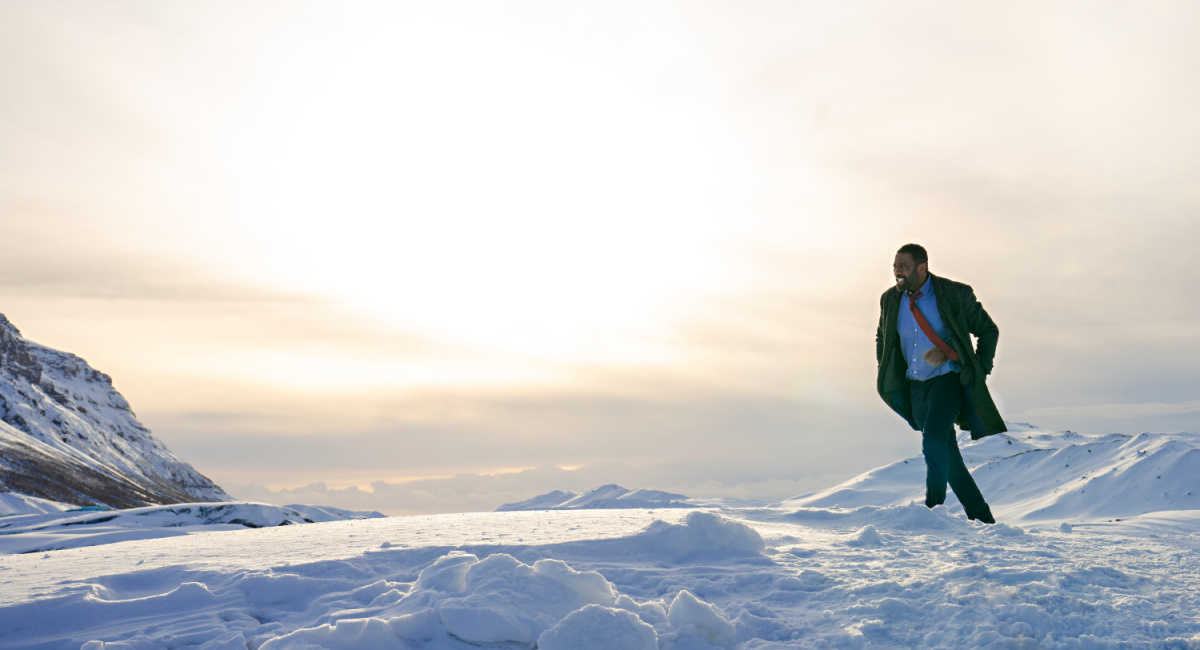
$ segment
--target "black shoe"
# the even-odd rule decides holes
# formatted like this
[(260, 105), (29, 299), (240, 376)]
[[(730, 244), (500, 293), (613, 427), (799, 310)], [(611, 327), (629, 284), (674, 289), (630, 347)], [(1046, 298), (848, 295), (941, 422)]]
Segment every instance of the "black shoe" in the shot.
[(989, 506), (985, 505), (982, 511), (973, 515), (969, 514), (968, 517), (969, 520), (977, 520), (986, 524), (994, 524), (996, 523)]

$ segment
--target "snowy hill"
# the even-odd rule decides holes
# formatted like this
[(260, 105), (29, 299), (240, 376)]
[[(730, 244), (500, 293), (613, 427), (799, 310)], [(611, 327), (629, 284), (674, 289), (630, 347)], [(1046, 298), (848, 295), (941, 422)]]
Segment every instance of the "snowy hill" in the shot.
[[(1189, 433), (1112, 434), (1096, 436), (1067, 432), (1047, 432), (1028, 425), (1010, 424), (1008, 433), (995, 435), (973, 442), (963, 433), (959, 442), (965, 461), (999, 521), (1026, 524), (1050, 521), (1124, 519), (1157, 511), (1200, 510), (1200, 488), (1195, 480), (1200, 474), (1200, 435)], [(787, 500), (782, 505), (789, 508), (806, 507), (818, 508), (902, 505), (913, 501), (923, 503), (925, 466), (920, 454), (870, 471), (834, 487)], [(954, 512), (962, 511), (951, 493), (946, 501)]]
[[(0, 557), (0, 648), (332, 648), (592, 650), (773, 650), (809, 648), (1200, 648), (1200, 511), (1191, 500), (1198, 437), (1189, 434), (1083, 435), (1010, 424), (1010, 433), (962, 445), (1001, 522), (992, 526), (966, 520), (955, 503), (930, 509), (920, 504), (924, 468), (918, 456), (881, 467), (836, 487), (766, 507), (581, 508), (380, 518), (253, 529), (233, 522), (248, 511), (221, 513), (160, 508), (120, 515), (186, 523), (212, 518), (219, 532)], [(36, 514), (4, 544), (17, 544), (21, 538), (105, 525), (106, 512)], [(633, 491), (611, 487), (581, 502), (600, 504)], [(563, 504), (581, 496), (563, 492), (540, 500), (538, 506)], [(285, 512), (250, 512), (269, 524)]]
[[(974, 441), (964, 432), (959, 441), (965, 461), (1000, 521), (1026, 524), (1067, 519), (1082, 520), (1126, 518), (1159, 511), (1200, 510), (1200, 487), (1196, 487), (1195, 477), (1200, 476), (1200, 435), (1188, 433), (1159, 433), (1088, 435), (1071, 432), (1048, 432), (1029, 425), (1009, 423), (1009, 432)], [(499, 507), (496, 511), (644, 508), (681, 508), (712, 507), (855, 508), (865, 506), (892, 506), (923, 502), (925, 466), (920, 454), (874, 469), (838, 485), (773, 504), (722, 499), (700, 499), (654, 490), (633, 490), (611, 484), (582, 493), (556, 491)], [(951, 491), (947, 503), (953, 513), (962, 511)]]
[(595, 509), (648, 508), (680, 508), (697, 507), (693, 504), (687, 502), (688, 496), (653, 490), (632, 490), (613, 484), (593, 489), (581, 494), (572, 492), (555, 491), (523, 501), (503, 505), (495, 509), (498, 511)]
[(124, 508), (166, 503), (228, 501), (228, 494), (174, 455), (137, 420), (126, 400), (112, 387), (111, 379), (76, 356), (51, 349), (26, 340), (4, 316), (0, 314), (0, 491), (70, 504)]

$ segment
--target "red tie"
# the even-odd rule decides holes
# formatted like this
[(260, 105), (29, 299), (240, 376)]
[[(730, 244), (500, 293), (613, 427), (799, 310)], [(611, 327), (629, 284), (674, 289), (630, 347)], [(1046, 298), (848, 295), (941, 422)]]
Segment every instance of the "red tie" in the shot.
[(921, 291), (917, 291), (915, 295), (910, 295), (910, 309), (919, 327), (931, 342), (948, 358), (952, 361), (958, 362), (957, 353), (937, 335), (926, 319), (915, 304), (917, 299), (923, 295)]

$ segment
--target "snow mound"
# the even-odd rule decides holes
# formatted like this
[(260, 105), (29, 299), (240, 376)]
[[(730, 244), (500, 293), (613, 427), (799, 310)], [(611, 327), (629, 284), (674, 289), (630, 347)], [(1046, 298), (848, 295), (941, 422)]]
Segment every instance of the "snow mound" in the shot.
[(875, 547), (883, 545), (883, 539), (873, 525), (867, 525), (860, 529), (847, 543), (849, 546), (868, 547)]
[[(658, 600), (639, 602), (626, 595), (619, 595), (613, 585), (597, 571), (578, 571), (560, 560), (544, 559), (527, 564), (503, 552), (482, 557), (458, 552), (440, 557), (423, 569), (407, 593), (401, 586), (381, 582), (364, 593), (359, 611), (371, 614), (303, 628), (265, 640), (260, 650), (290, 648), (426, 647), (435, 648), (485, 647), (551, 650), (655, 650), (661, 637), (678, 641), (705, 640), (725, 648), (736, 641), (736, 630), (717, 608), (686, 591), (678, 592), (668, 609)], [(679, 643), (675, 647), (705, 647)]]
[(658, 650), (658, 638), (654, 628), (630, 612), (596, 605), (588, 605), (571, 613), (539, 637), (537, 644), (538, 650)]
[(714, 606), (699, 599), (687, 590), (679, 592), (671, 604), (666, 618), (670, 624), (680, 628), (682, 635), (698, 637), (709, 644), (721, 647), (728, 647), (736, 643), (736, 630), (730, 621)]
[(682, 524), (672, 524), (657, 520), (643, 532), (632, 538), (633, 543), (655, 552), (665, 554), (677, 562), (705, 556), (755, 555), (762, 554), (766, 546), (762, 536), (753, 528), (743, 523), (727, 519), (713, 513), (704, 511), (690, 512)]
[(219, 530), (233, 530), (382, 517), (381, 513), (348, 511), (335, 508), (299, 505), (283, 507), (265, 504), (217, 502), (213, 503), (197, 503), (115, 510), (97, 506), (62, 511), (17, 515), (0, 518), (0, 553), (10, 554), (84, 547), (124, 541), (176, 536)]
[[(998, 520), (1026, 523), (1057, 523), (1065, 519), (1099, 520), (1130, 517), (1165, 511), (1200, 510), (1200, 489), (1195, 488), (1195, 476), (1200, 475), (1200, 435), (1189, 433), (1160, 433), (1088, 435), (1071, 432), (1048, 432), (1026, 425), (1010, 424), (1011, 431), (972, 442), (965, 432), (958, 438), (963, 456)], [(837, 486), (784, 501), (784, 508), (822, 509), (830, 512), (872, 506), (894, 506), (923, 501), (925, 464), (919, 455), (871, 470)], [(951, 492), (946, 503), (954, 514), (961, 513), (961, 507)]]
[(787, 515), (790, 520), (815, 525), (827, 525), (854, 526), (864, 528), (919, 532), (946, 531), (967, 531), (971, 525), (964, 517), (954, 515), (946, 506), (942, 505), (931, 509), (921, 504), (911, 502), (903, 505), (883, 507), (873, 506), (840, 509), (801, 508)]
[(76, 506), (50, 500), (16, 493), (6, 492), (0, 494), (0, 517), (15, 515), (56, 513), (72, 509)]
[(588, 604), (611, 605), (615, 599), (611, 584), (598, 573), (575, 571), (559, 560), (543, 560), (527, 565), (506, 554), (494, 554), (471, 564), (465, 574), (464, 589), (440, 601), (436, 608), (440, 619), (447, 633), (466, 642), (481, 645), (512, 643), (531, 645), (541, 633), (570, 613)]
[(631, 490), (615, 484), (610, 484), (590, 490), (581, 494), (572, 492), (556, 491), (537, 496), (527, 500), (501, 505), (495, 511), (560, 510), (583, 509), (676, 508), (688, 508), (697, 506), (688, 502), (688, 496), (653, 490)]

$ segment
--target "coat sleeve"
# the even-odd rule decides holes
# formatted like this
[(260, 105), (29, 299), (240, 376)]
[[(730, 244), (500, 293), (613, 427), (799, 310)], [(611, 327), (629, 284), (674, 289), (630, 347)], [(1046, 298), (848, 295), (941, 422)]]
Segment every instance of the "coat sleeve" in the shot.
[(982, 369), (986, 374), (990, 374), (993, 368), (1000, 330), (977, 299), (972, 289), (968, 286), (962, 296), (963, 311), (969, 332), (977, 338), (975, 355)]
[(877, 368), (882, 362), (882, 357), (884, 345), (884, 333), (885, 325), (886, 303), (887, 296), (885, 293), (880, 299), (880, 315), (876, 335), (876, 348)]

